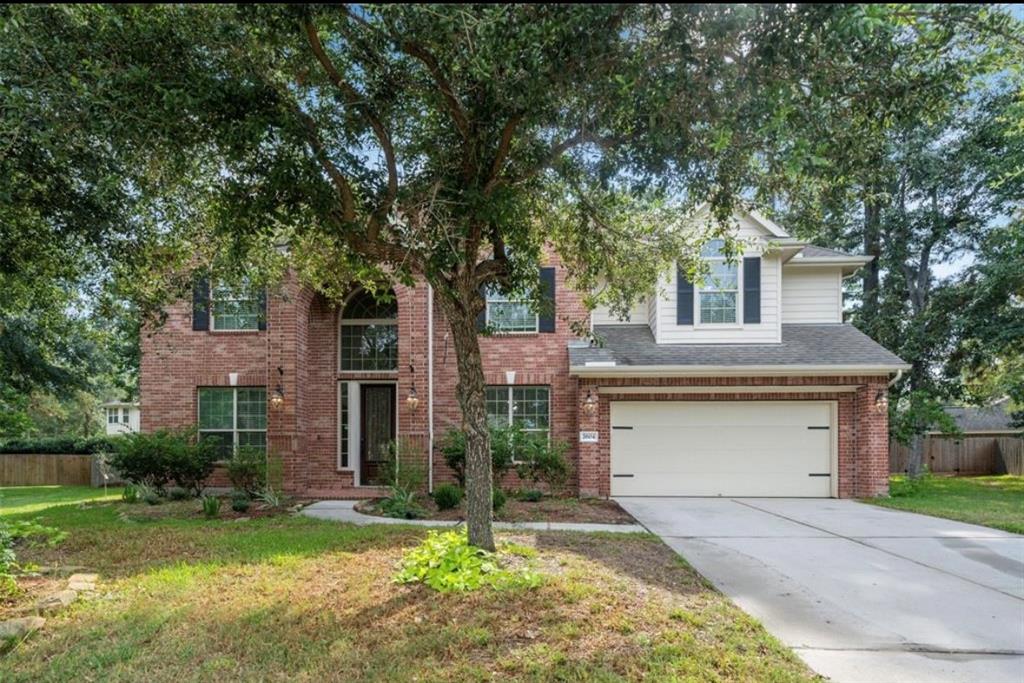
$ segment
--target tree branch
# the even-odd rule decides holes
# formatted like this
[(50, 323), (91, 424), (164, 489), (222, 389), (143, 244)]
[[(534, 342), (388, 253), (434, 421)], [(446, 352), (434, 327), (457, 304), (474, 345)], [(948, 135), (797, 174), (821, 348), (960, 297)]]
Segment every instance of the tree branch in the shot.
[(498, 179), (509, 154), (512, 140), (515, 131), (522, 119), (522, 115), (515, 115), (506, 124), (503, 129), (498, 148), (492, 166), (489, 177), (484, 189), (484, 195), (489, 196), (498, 183)]
[(417, 59), (424, 64), (445, 100), (450, 114), (464, 139), (468, 141), (471, 137), (471, 125), (450, 83), (444, 75), (436, 58), (425, 47), (414, 41), (403, 40), (397, 42), (402, 52)]
[(312, 51), (331, 81), (341, 92), (347, 103), (358, 110), (368, 121), (384, 153), (388, 176), (388, 188), (384, 201), (375, 213), (381, 215), (388, 213), (396, 198), (398, 191), (398, 179), (397, 166), (394, 149), (390, 136), (377, 113), (366, 103), (365, 99), (357, 90), (344, 80), (322, 45), (316, 26), (308, 19), (303, 19), (302, 24)]

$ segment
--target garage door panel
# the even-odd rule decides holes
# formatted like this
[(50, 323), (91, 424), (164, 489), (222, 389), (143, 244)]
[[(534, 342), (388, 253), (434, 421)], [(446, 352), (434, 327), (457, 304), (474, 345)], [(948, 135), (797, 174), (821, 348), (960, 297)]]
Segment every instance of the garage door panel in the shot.
[[(820, 453), (822, 448), (828, 448), (830, 430), (804, 430), (809, 433), (799, 435), (799, 439), (792, 438), (794, 427), (731, 425), (718, 428), (659, 426), (640, 426), (628, 431), (636, 438), (636, 446), (648, 448), (662, 448), (667, 444), (670, 449), (683, 444), (689, 450), (705, 451), (713, 449), (755, 454), (763, 450), (766, 443), (774, 444), (786, 439), (792, 448)], [(729, 430), (725, 436), (721, 430)]]
[(826, 497), (831, 494), (831, 475), (831, 471), (833, 440), (832, 403), (826, 402), (775, 401), (721, 402), (636, 402), (613, 402), (611, 408), (612, 427), (611, 437), (612, 495), (803, 496)]

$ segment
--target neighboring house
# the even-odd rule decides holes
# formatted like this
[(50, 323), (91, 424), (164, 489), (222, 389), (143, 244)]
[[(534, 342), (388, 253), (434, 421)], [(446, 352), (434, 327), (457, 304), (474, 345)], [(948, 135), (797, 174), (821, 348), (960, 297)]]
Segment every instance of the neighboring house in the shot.
[(102, 405), (107, 435), (113, 435), (140, 432), (140, 410), (139, 403), (123, 402), (107, 402)]
[[(551, 254), (540, 271), (541, 287), (554, 302), (553, 310), (537, 315), (525, 303), (492, 297), (482, 318), (503, 333), (480, 339), (487, 385), (487, 410), (493, 424), (516, 424), (569, 443), (576, 489), (582, 495), (869, 496), (887, 493), (888, 449), (886, 386), (892, 375), (909, 366), (842, 320), (842, 281), (870, 259), (805, 245), (770, 221), (754, 213), (738, 216), (739, 236), (751, 245), (737, 264), (726, 263), (714, 242), (705, 250), (714, 276), (700, 287), (671, 272), (665, 275), (661, 293), (639, 302), (627, 320), (618, 320), (601, 308), (590, 314), (594, 333), (604, 344), (589, 344), (573, 336), (569, 323), (587, 315), (578, 294), (568, 288), (558, 258)], [(340, 310), (292, 280), (270, 296), (240, 297), (206, 281), (196, 284), (193, 300), (171, 306), (165, 325), (143, 336), (141, 374), (145, 430), (196, 424), (204, 438), (220, 440), (226, 455), (241, 444), (267, 447), (283, 459), (285, 489), (311, 497), (358, 497), (378, 482), (392, 443), (429, 461), (431, 483), (451, 477), (435, 448), (446, 431), (459, 425), (454, 351), (446, 323), (427, 285), (394, 287), (394, 304), (379, 303), (363, 291), (355, 291)]]
[[(960, 431), (959, 437), (982, 436), (1020, 436), (1024, 430), (1020, 427), (1014, 427), (1012, 423), (1012, 417), (1008, 411), (1009, 399), (1004, 398), (988, 406), (980, 407), (967, 407), (949, 406), (944, 409), (953, 419)], [(928, 434), (941, 435), (941, 431), (932, 431)]]

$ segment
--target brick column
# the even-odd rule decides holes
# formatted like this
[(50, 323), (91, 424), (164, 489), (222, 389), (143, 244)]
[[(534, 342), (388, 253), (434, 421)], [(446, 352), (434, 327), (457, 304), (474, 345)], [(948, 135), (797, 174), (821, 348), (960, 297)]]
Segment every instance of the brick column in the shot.
[[(577, 397), (579, 431), (598, 431), (598, 443), (578, 443), (578, 484), (580, 496), (605, 497), (610, 495), (609, 468), (610, 408), (608, 399), (599, 395), (597, 386), (593, 381), (581, 380)], [(589, 413), (585, 408), (585, 402), (589, 391), (599, 398), (597, 412)]]
[(855, 406), (855, 429), (856, 433), (855, 474), (852, 495), (856, 497), (874, 497), (888, 494), (889, 459), (888, 414), (886, 410), (879, 411), (876, 406), (876, 399), (880, 392), (885, 393), (887, 382), (884, 377), (859, 387), (854, 400)]
[[(267, 327), (267, 396), (268, 400), (267, 425), (268, 454), (282, 460), (284, 489), (289, 492), (300, 492), (306, 488), (306, 469), (301, 459), (303, 433), (300, 421), (304, 399), (305, 375), (308, 370), (306, 359), (308, 335), (309, 309), (312, 297), (309, 291), (301, 290), (292, 276), (282, 286), (281, 296), (268, 296)], [(270, 407), (270, 399), (279, 384), (285, 396), (283, 406), (276, 408)]]

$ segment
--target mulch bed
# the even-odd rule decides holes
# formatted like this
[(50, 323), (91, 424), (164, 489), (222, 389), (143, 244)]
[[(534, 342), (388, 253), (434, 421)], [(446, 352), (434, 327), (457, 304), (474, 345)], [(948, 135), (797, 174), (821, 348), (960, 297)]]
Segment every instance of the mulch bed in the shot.
[[(522, 501), (510, 495), (505, 506), (495, 514), (495, 521), (514, 522), (562, 522), (616, 524), (636, 524), (635, 520), (614, 501), (596, 498), (545, 497), (536, 502)], [(426, 512), (424, 519), (444, 521), (460, 521), (465, 519), (464, 503), (456, 508), (442, 511), (438, 510), (432, 499), (424, 496), (417, 500)], [(360, 501), (354, 508), (365, 515), (384, 516), (378, 506), (379, 500)]]

